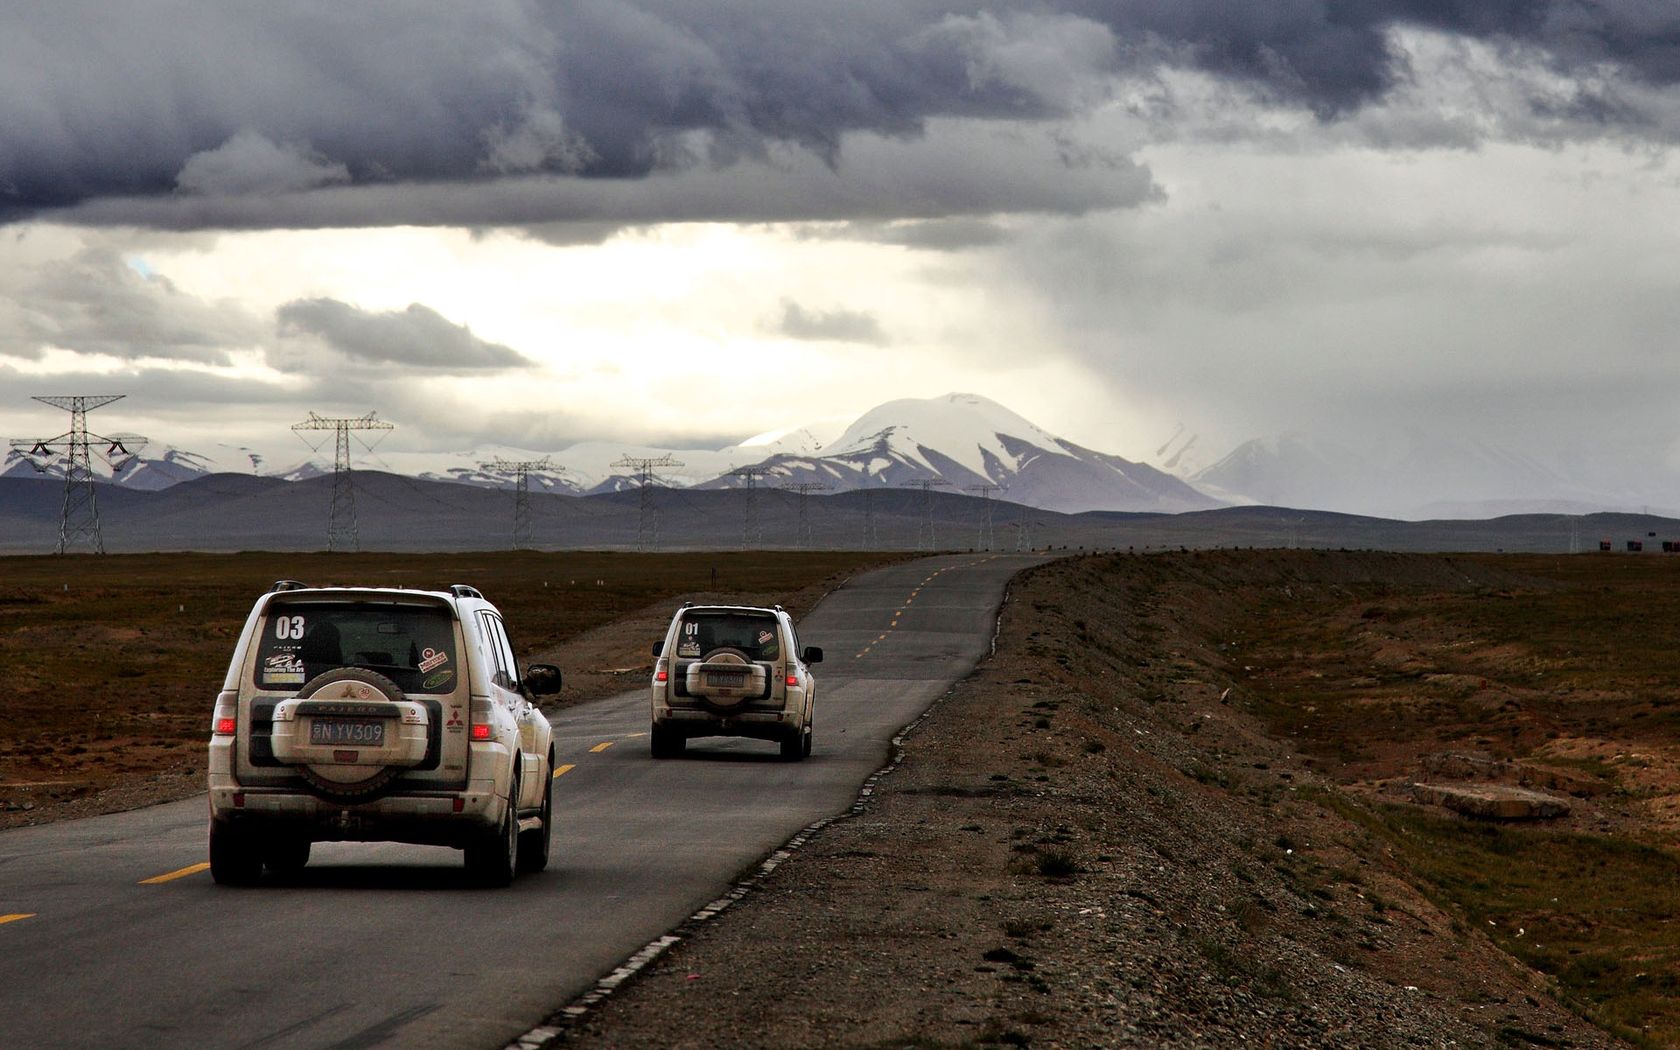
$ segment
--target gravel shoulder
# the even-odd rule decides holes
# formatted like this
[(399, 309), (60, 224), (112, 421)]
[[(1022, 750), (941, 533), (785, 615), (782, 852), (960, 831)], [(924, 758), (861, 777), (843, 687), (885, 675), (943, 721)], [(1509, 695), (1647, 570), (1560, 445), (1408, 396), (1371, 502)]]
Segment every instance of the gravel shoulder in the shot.
[[(1173, 587), (1208, 573), (1196, 555), (1065, 559), (1022, 575), (1005, 607), (996, 655), (950, 692), (904, 741), (904, 758), (857, 814), (829, 825), (718, 918), (696, 926), (604, 1004), (563, 1030), (561, 1045), (583, 1047), (1288, 1046), (1292, 1047), (1623, 1046), (1558, 1003), (1544, 979), (1432, 904), (1340, 804), (1337, 787), (1230, 701), (1235, 682), (1217, 644), (1220, 613), (1172, 601)], [(1438, 559), (1353, 554), (1305, 565), (1333, 587), (1337, 573), (1439, 574)], [(1300, 573), (1305, 562), (1251, 554), (1252, 571)]]

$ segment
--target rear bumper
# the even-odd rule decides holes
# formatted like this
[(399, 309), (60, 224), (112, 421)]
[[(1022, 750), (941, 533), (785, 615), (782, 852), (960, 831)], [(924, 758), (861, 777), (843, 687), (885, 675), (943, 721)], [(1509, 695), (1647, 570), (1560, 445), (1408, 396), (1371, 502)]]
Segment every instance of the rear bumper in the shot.
[(494, 744), (474, 744), (475, 768), (493, 773), (489, 777), (469, 779), (462, 790), (397, 790), (365, 802), (345, 803), (324, 799), (300, 787), (242, 786), (212, 758), (209, 782), (209, 806), (212, 820), (259, 834), (302, 835), (314, 841), (389, 841), (462, 847), (500, 824), (507, 807), (511, 768), (506, 749)]
[(800, 716), (796, 710), (750, 710), (724, 715), (701, 709), (655, 707), (653, 719), (655, 725), (688, 738), (715, 736), (729, 736), (780, 741), (799, 726)]

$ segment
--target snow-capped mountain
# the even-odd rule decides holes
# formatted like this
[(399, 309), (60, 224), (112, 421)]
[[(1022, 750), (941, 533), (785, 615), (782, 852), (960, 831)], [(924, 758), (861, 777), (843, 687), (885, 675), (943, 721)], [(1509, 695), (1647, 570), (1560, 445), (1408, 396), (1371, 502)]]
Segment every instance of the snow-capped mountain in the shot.
[(1602, 491), (1578, 483), (1536, 459), (1482, 440), (1416, 430), (1372, 440), (1369, 448), (1354, 448), (1294, 432), (1245, 442), (1222, 459), (1188, 478), (1195, 487), (1230, 502), (1331, 510), (1403, 518), (1486, 517), (1523, 512), (1579, 512), (1632, 508), (1652, 501), (1628, 494)]
[[(960, 491), (989, 487), (1011, 501), (1066, 512), (1093, 510), (1174, 511), (1211, 508), (1220, 504), (1179, 479), (1147, 465), (1095, 452), (1059, 438), (994, 401), (975, 395), (956, 393), (933, 399), (906, 399), (888, 402), (864, 414), (833, 441), (810, 453), (778, 453), (748, 465), (762, 468), (762, 484), (788, 486), (808, 484), (836, 490), (935, 483)], [(725, 474), (703, 484), (710, 488), (741, 487), (746, 479)]]
[[(1150, 466), (1087, 449), (1062, 439), (995, 402), (965, 393), (936, 398), (895, 400), (872, 409), (842, 429), (831, 421), (770, 432), (721, 449), (672, 449), (586, 441), (551, 453), (500, 445), (437, 452), (354, 449), (351, 462), (356, 469), (504, 489), (515, 483), (519, 463), (549, 465), (525, 469), (531, 492), (593, 494), (634, 488), (640, 483), (636, 463), (649, 462), (659, 485), (674, 488), (736, 488), (748, 482), (734, 470), (755, 469), (755, 483), (770, 487), (810, 484), (822, 491), (911, 486), (930, 481), (950, 492), (970, 494), (986, 489), (998, 498), (1057, 511), (1119, 510), (1169, 512), (1212, 508), (1221, 504), (1180, 479)], [(256, 474), (287, 481), (307, 480), (333, 470), (325, 449), (287, 464), (265, 462), (261, 455), (239, 446), (219, 445), (209, 454), (154, 447), (108, 481), (153, 490), (214, 473)], [(13, 454), (3, 474), (37, 474), (28, 458)]]

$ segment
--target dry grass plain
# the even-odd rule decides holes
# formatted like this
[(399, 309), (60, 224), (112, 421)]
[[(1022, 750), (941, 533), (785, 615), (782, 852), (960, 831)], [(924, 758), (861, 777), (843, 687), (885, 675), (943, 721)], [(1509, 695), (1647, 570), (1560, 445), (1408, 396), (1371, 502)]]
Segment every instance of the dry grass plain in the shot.
[(189, 794), (202, 788), (209, 713), (237, 636), (254, 600), (278, 579), (297, 579), (314, 585), (345, 584), (440, 588), (456, 582), (476, 586), (503, 611), (522, 658), (549, 657), (573, 640), (584, 639), (579, 664), (562, 667), (572, 682), (562, 696), (571, 701), (624, 686), (613, 671), (646, 660), (650, 630), (626, 639), (601, 639), (603, 625), (657, 615), (679, 598), (710, 594), (744, 600), (777, 601), (796, 611), (846, 575), (895, 556), (848, 552), (669, 554), (498, 552), (447, 554), (168, 554), (0, 558), (0, 663), (8, 672), (0, 706), (0, 827), (119, 809)]

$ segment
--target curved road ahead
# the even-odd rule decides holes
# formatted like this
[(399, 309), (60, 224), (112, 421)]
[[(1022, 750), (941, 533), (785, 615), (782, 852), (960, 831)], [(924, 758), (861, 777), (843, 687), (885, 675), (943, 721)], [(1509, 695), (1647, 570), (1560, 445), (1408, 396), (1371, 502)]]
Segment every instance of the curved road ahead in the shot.
[(682, 761), (649, 759), (645, 690), (565, 710), (556, 717), (558, 832), (549, 869), (500, 891), (470, 888), (455, 850), (398, 845), (319, 844), (298, 882), (240, 890), (213, 886), (205, 869), (205, 801), (199, 798), (129, 813), (0, 832), (0, 1044), (5, 1047), (256, 1048), (502, 1047), (593, 986), (596, 979), (726, 890), (733, 880), (806, 825), (849, 808), (865, 778), (883, 764), (892, 735), (976, 664), (989, 647), (1007, 579), (1038, 558), (980, 554), (923, 559), (861, 575), (827, 597), (799, 626), (803, 644), (822, 646), (814, 755), (807, 763), (782, 764), (769, 743), (699, 740)]

